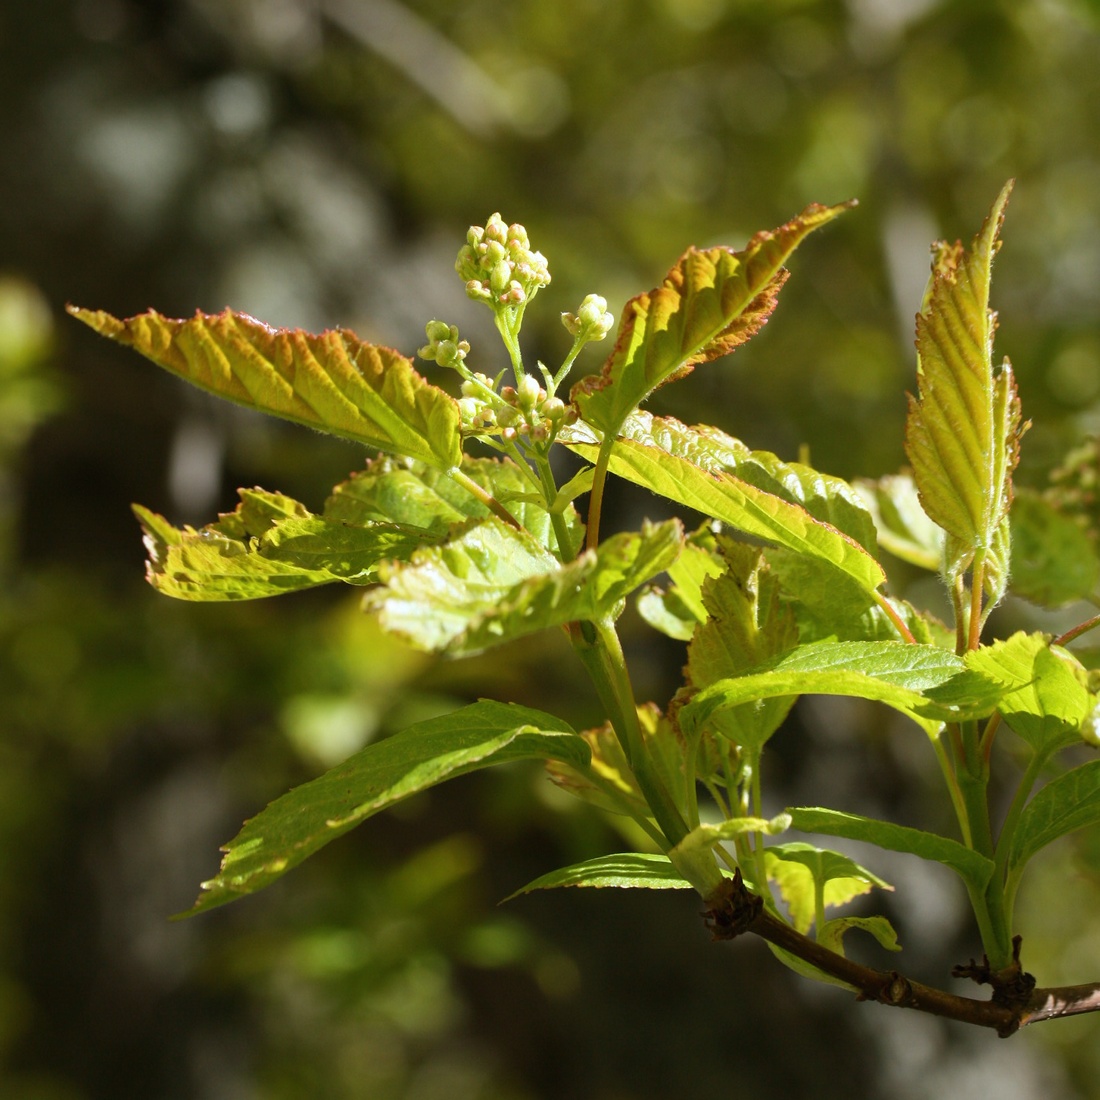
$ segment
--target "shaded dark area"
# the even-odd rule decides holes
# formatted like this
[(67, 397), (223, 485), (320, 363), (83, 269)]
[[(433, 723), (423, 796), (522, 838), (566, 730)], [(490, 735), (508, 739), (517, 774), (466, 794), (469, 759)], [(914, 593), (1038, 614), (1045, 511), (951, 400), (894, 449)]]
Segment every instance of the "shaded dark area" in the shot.
[[(525, 223), (555, 276), (524, 327), (529, 355), (552, 361), (566, 350), (558, 315), (598, 291), (616, 313), (691, 244), (741, 243), (814, 201), (862, 204), (800, 249), (776, 316), (751, 346), (661, 393), (655, 407), (790, 457), (807, 444), (817, 465), (843, 476), (890, 472), (903, 462), (904, 391), (913, 385), (912, 330), (933, 237), (970, 235), (1007, 177), (1018, 178), (994, 282), (1000, 350), (1012, 356), (1030, 419), (1020, 480), (1036, 479), (1100, 422), (1100, 36), (1095, 5), (1073, 0), (906, 0), (564, 0), (560, 3), (414, 0), (7, 0), (0, 20), (0, 756), (0, 1094), (15, 1100), (385, 1098), (630, 1100), (725, 1093), (763, 1097), (1093, 1096), (1100, 1071), (1091, 1019), (1048, 1025), (1007, 1042), (872, 1006), (794, 978), (758, 943), (710, 944), (690, 895), (559, 890), (496, 903), (543, 871), (624, 846), (616, 827), (553, 789), (536, 767), (489, 773), (419, 796), (330, 847), (264, 894), (192, 921), (171, 923), (217, 866), (217, 847), (265, 803), (372, 739), (483, 694), (559, 712), (580, 729), (603, 719), (559, 637), (448, 665), (393, 646), (358, 610), (355, 592), (325, 590), (247, 606), (183, 605), (156, 596), (142, 581), (142, 548), (130, 501), (196, 525), (233, 506), (236, 486), (265, 485), (314, 504), (364, 458), (354, 447), (207, 400), (64, 317), (66, 301), (126, 315), (151, 307), (176, 316), (233, 305), (276, 325), (343, 326), (411, 353), (432, 316), (454, 321), (489, 362), (499, 350), (452, 270), (465, 229), (495, 211)], [(934, 760), (912, 726), (854, 704), (807, 699), (768, 752), (776, 795), (940, 828)], [(1030, 880), (1021, 913), (1032, 965), (1047, 984), (1100, 977), (1095, 839), (1085, 841)], [(898, 890), (879, 903), (900, 931), (908, 971), (935, 984), (978, 949), (952, 882), (904, 861), (878, 869)], [(684, 653), (631, 620), (626, 635), (639, 685), (666, 702)], [(653, 499), (624, 493), (615, 523), (659, 518)]]

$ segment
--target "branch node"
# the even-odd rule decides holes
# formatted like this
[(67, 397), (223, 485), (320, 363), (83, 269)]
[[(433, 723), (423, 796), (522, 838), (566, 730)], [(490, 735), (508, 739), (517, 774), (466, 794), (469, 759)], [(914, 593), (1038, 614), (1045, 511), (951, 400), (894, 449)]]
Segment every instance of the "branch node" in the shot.
[(877, 994), (876, 998), (880, 1003), (897, 1007), (906, 1007), (912, 1004), (914, 1000), (914, 994), (911, 984), (907, 978), (896, 971), (891, 971)]
[(979, 963), (972, 959), (969, 964), (953, 967), (952, 976), (971, 979), (979, 984), (988, 984), (993, 988), (991, 1002), (1013, 1012), (1015, 1016), (997, 1029), (1000, 1037), (1007, 1037), (1019, 1029), (1021, 1012), (1027, 1007), (1036, 984), (1034, 976), (1023, 970), (1020, 960), (1022, 937), (1017, 934), (1013, 939), (1013, 960), (1008, 966), (998, 971), (992, 970), (987, 956)]
[(733, 879), (728, 879), (709, 897), (710, 907), (703, 911), (704, 921), (714, 940), (731, 940), (748, 931), (763, 909), (763, 899), (746, 889), (740, 870), (736, 869)]

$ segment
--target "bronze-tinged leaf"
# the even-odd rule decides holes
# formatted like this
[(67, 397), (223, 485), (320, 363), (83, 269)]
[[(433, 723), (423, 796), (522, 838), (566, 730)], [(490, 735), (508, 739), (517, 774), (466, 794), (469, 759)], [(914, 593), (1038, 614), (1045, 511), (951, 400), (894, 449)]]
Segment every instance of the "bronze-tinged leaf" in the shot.
[(1022, 431), (1019, 402), (1010, 363), (994, 369), (992, 355), (996, 315), (989, 307), (990, 267), (1000, 244), (998, 237), (1012, 182), (1004, 187), (968, 252), (959, 242), (934, 246), (931, 281), (917, 322), (918, 398), (910, 397), (907, 427), (907, 449), (920, 499), (927, 514), (949, 534), (945, 572), (954, 577), (967, 570), (977, 554), (996, 554), (1000, 528), (1012, 499), (1012, 478)]
[(615, 346), (600, 374), (580, 381), (571, 394), (585, 420), (609, 434), (615, 434), (627, 416), (661, 385), (688, 374), (694, 365), (725, 355), (748, 340), (766, 323), (788, 274), (781, 265), (808, 234), (854, 204), (847, 203), (829, 207), (813, 204), (782, 227), (756, 234), (741, 252), (722, 247), (705, 250), (688, 249), (668, 273), (660, 286), (631, 300), (624, 309)]
[(388, 452), (413, 458), (445, 471), (457, 466), (461, 458), (458, 403), (444, 391), (426, 382), (407, 358), (390, 349), (362, 342), (351, 330), (333, 329), (316, 335), (296, 329), (275, 329), (245, 314), (226, 310), (217, 314), (198, 314), (186, 320), (168, 318), (152, 310), (121, 321), (108, 313), (69, 306), (69, 312), (102, 335), (134, 349), (161, 366), (201, 388), (229, 400)]

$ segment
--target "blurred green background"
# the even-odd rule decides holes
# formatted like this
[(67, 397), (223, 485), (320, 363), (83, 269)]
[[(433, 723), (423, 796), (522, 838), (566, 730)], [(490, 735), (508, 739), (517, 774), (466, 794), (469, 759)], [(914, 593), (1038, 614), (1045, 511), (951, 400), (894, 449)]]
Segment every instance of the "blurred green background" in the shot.
[[(477, 775), (418, 798), (341, 840), (264, 894), (190, 922), (168, 923), (217, 867), (217, 847), (266, 802), (375, 737), (484, 693), (557, 711), (580, 727), (602, 717), (557, 637), (458, 664), (441, 664), (381, 639), (345, 589), (231, 607), (175, 604), (146, 588), (131, 500), (195, 525), (232, 506), (237, 485), (284, 490), (318, 508), (332, 483), (363, 463), (355, 448), (211, 401), (64, 318), (65, 301), (127, 315), (152, 306), (175, 317), (231, 305), (277, 325), (337, 326), (412, 353), (431, 316), (459, 324), (485, 365), (498, 356), (485, 312), (467, 301), (451, 267), (467, 226), (495, 212), (526, 225), (555, 276), (525, 326), (529, 353), (554, 362), (567, 348), (557, 317), (594, 290), (618, 313), (628, 296), (655, 284), (686, 245), (740, 244), (815, 201), (861, 205), (801, 248), (775, 318), (750, 346), (660, 394), (655, 408), (721, 428), (788, 458), (805, 444), (817, 466), (844, 476), (890, 473), (903, 462), (904, 390), (913, 387), (912, 329), (934, 237), (971, 237), (1006, 177), (1017, 178), (994, 283), (1001, 352), (1012, 355), (1029, 418), (1020, 480), (1037, 484), (1066, 448), (1100, 428), (1100, 4), (1062, 0), (6, 0), (0, 15), (0, 1095), (11, 1100), (372, 1098), (422, 1100), (638, 1100), (693, 1096), (1092, 1098), (1100, 1089), (1096, 1017), (1045, 1025), (1006, 1042), (915, 1014), (889, 1012), (792, 978), (756, 942), (710, 945), (690, 897), (572, 890), (496, 903), (535, 874), (621, 845), (612, 825), (560, 796), (536, 767)], [(931, 755), (913, 730), (860, 707), (805, 701), (768, 759), (778, 802), (818, 802), (944, 828)], [(1046, 984), (1100, 978), (1097, 842), (1065, 848), (1026, 886), (1021, 919), (1030, 965)], [(934, 983), (978, 949), (952, 884), (904, 859), (889, 867), (865, 857), (899, 888), (884, 904), (908, 949), (900, 965)], [(641, 694), (665, 701), (684, 655), (627, 624)], [(632, 524), (658, 502), (627, 496), (617, 519)]]

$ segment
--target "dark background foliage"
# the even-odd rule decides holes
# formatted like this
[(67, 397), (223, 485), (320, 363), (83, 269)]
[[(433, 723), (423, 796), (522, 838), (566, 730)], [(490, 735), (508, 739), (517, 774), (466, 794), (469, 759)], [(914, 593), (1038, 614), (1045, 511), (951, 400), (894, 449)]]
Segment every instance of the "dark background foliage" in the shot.
[[(689, 896), (566, 891), (495, 904), (535, 874), (624, 844), (612, 825), (560, 797), (536, 768), (478, 775), (414, 800), (329, 848), (266, 894), (190, 922), (168, 923), (216, 866), (216, 847), (264, 803), (372, 738), (482, 693), (559, 711), (579, 726), (600, 718), (558, 638), (447, 666), (388, 644), (342, 590), (232, 607), (173, 604), (146, 588), (131, 499), (196, 525), (233, 506), (235, 487), (263, 484), (319, 506), (329, 486), (363, 461), (354, 448), (209, 401), (63, 318), (66, 300), (126, 315), (152, 306), (175, 316), (232, 305), (276, 325), (351, 326), (364, 337), (412, 352), (430, 316), (459, 323), (486, 368), (500, 359), (486, 323), (451, 272), (466, 227), (495, 211), (526, 224), (555, 274), (526, 325), (528, 352), (553, 362), (566, 348), (556, 315), (595, 290), (618, 312), (629, 295), (654, 284), (686, 245), (740, 244), (814, 201), (862, 204), (800, 249), (775, 319), (749, 347), (659, 395), (658, 407), (792, 458), (803, 444), (819, 467), (845, 476), (886, 474), (903, 462), (904, 391), (913, 385), (912, 329), (933, 237), (971, 236), (1006, 177), (1018, 178), (993, 289), (1032, 429), (1020, 477), (1033, 483), (1100, 420), (1100, 36), (1095, 5), (1079, 0), (512, 0), (6, 0), (0, 17), (0, 683), (0, 1093), (15, 1100), (334, 1098), (645, 1100), (693, 1095), (923, 1098), (946, 1095), (1091, 1097), (1100, 1079), (1094, 1018), (1048, 1025), (1004, 1043), (926, 1018), (874, 1008), (793, 978), (758, 943), (710, 944)], [(941, 826), (932, 759), (916, 731), (858, 706), (805, 701), (767, 761), (778, 802), (820, 802)], [(1086, 845), (1065, 850), (1028, 884), (1022, 915), (1030, 965), (1050, 984), (1098, 977), (1096, 856)], [(902, 932), (905, 968), (935, 982), (977, 949), (951, 884), (905, 861), (876, 868), (899, 887), (883, 904)], [(628, 626), (641, 691), (665, 701), (684, 655)], [(630, 524), (657, 502), (627, 497), (617, 521)]]

